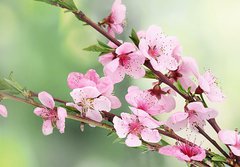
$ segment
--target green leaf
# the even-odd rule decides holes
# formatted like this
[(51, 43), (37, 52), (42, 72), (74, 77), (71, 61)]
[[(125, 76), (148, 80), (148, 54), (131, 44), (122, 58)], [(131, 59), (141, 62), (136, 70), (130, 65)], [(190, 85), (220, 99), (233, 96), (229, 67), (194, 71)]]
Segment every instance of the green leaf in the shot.
[(21, 94), (25, 96), (29, 95), (29, 91), (23, 87), (16, 81), (13, 79), (12, 74), (13, 73), (11, 73), (8, 78), (4, 78), (0, 80), (0, 91), (3, 91), (11, 94), (15, 94), (16, 95), (21, 93)]
[(103, 42), (102, 42), (98, 40), (98, 44), (102, 47), (105, 48), (112, 49), (114, 48), (112, 48)]
[(138, 48), (138, 46), (140, 41), (135, 30), (133, 29), (132, 29), (131, 33), (131, 37), (130, 35), (129, 37)]
[(78, 10), (73, 0), (57, 0), (59, 5), (64, 7), (69, 10), (73, 11), (77, 11)]
[(160, 141), (161, 146), (165, 146), (170, 145), (168, 142), (162, 139)]
[(155, 79), (157, 78), (155, 74), (150, 70), (146, 70), (146, 72), (144, 78)]
[(93, 52), (100, 52), (102, 54), (113, 52), (115, 50), (112, 48), (103, 46), (102, 42), (100, 46), (100, 44), (98, 45), (92, 45), (88, 47), (83, 49), (83, 50)]
[(179, 81), (178, 81), (174, 83), (174, 85), (180, 92), (184, 94), (188, 94), (188, 92), (184, 89)]
[(226, 162), (226, 158), (217, 154), (215, 154), (211, 159), (212, 161), (217, 162)]
[(62, 7), (63, 8), (65, 8), (73, 12), (76, 12), (78, 10), (73, 0), (35, 0), (37, 1), (44, 2), (52, 5), (56, 5), (56, 6), (58, 5)]
[(47, 3), (52, 5), (56, 5), (58, 0), (34, 0), (37, 1)]

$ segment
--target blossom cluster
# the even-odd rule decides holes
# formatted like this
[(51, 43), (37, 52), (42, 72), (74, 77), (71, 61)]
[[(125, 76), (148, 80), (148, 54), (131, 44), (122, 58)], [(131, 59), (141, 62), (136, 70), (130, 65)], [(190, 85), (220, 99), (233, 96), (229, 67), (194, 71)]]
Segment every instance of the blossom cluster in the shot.
[[(62, 106), (55, 104), (58, 100), (53, 98), (50, 94), (44, 91), (36, 95), (41, 103), (34, 109), (34, 113), (43, 119), (42, 131), (44, 135), (50, 135), (55, 127), (63, 134), (65, 130), (65, 120), (68, 116), (67, 110), (73, 110), (79, 117), (100, 123), (106, 120), (104, 114), (121, 107), (122, 103), (114, 93), (114, 86), (124, 80), (125, 76), (129, 76), (135, 79), (139, 79), (144, 77), (154, 79), (150, 88), (144, 90), (136, 86), (132, 85), (126, 90), (125, 100), (129, 107), (129, 112), (122, 112), (119, 116), (114, 114), (113, 118), (110, 122), (119, 138), (125, 139), (125, 144), (130, 147), (138, 147), (146, 143), (154, 144), (160, 142), (162, 138), (160, 130), (166, 128), (175, 133), (188, 128), (198, 133), (199, 129), (204, 130), (207, 121), (216, 118), (218, 114), (217, 110), (207, 107), (204, 98), (206, 96), (210, 102), (221, 102), (226, 98), (218, 84), (216, 79), (210, 70), (207, 71), (202, 74), (195, 59), (191, 57), (187, 57), (183, 55), (181, 46), (179, 41), (176, 37), (166, 35), (159, 26), (153, 25), (147, 29), (135, 32), (132, 42), (126, 42), (116, 39), (120, 44), (109, 40), (108, 44), (101, 44), (108, 50), (101, 53), (98, 60), (103, 66), (104, 77), (100, 77), (96, 71), (92, 69), (88, 70), (85, 74), (78, 72), (71, 72), (67, 78), (67, 84), (70, 90), (71, 102), (65, 102)], [(183, 143), (178, 141), (175, 145), (163, 146), (157, 150), (161, 154), (175, 157), (181, 160), (189, 162), (194, 161), (202, 161), (207, 155), (207, 151), (198, 145), (190, 143)], [(119, 0), (115, 0), (109, 15), (102, 20), (98, 25), (105, 29), (112, 38), (124, 31), (126, 12), (126, 6)], [(237, 131), (221, 130), (218, 134), (220, 141), (229, 146), (233, 155), (240, 156), (240, 136)], [(185, 101), (182, 111), (176, 111), (176, 102), (177, 94), (184, 95), (191, 98)], [(0, 105), (0, 115), (7, 118), (7, 110), (5, 106)], [(166, 82), (156, 74), (160, 74), (170, 82)], [(163, 120), (161, 119), (163, 114), (167, 114), (168, 118)], [(152, 77), (149, 77), (149, 71), (149, 67)], [(92, 127), (96, 126), (89, 124)]]

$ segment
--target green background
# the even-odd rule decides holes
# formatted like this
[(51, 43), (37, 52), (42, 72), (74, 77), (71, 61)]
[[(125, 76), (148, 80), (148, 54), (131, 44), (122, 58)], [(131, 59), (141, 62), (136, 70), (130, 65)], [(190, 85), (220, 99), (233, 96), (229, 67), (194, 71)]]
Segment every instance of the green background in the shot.
[[(103, 37), (87, 26), (83, 26), (73, 15), (57, 8), (41, 3), (30, 0), (0, 0), (0, 77), (7, 76), (12, 70), (17, 81), (28, 88), (37, 92), (45, 90), (56, 96), (66, 100), (70, 100), (69, 93), (66, 83), (66, 79), (69, 72), (76, 71), (85, 72), (90, 68), (97, 69), (102, 75), (102, 66), (98, 63), (96, 54), (92, 54), (82, 51), (83, 48), (95, 43), (97, 39), (106, 41)], [(118, 37), (126, 41), (132, 27), (137, 30), (146, 29), (149, 25), (154, 24), (161, 26), (165, 33), (177, 36), (182, 45), (185, 56), (193, 56), (199, 63), (201, 71), (211, 69), (219, 79), (219, 83), (227, 97), (226, 102), (219, 104), (209, 104), (219, 110), (218, 123), (226, 129), (233, 129), (239, 127), (240, 91), (239, 59), (240, 37), (240, 1), (236, 0), (206, 0), (198, 1), (184, 0), (180, 1), (174, 0), (165, 1), (161, 0), (123, 0), (127, 7), (127, 25), (124, 34)], [(66, 124), (66, 132), (61, 135), (56, 131), (51, 135), (46, 137), (42, 135), (41, 130), (42, 120), (32, 113), (33, 107), (23, 104), (8, 101), (4, 101), (9, 111), (9, 118), (0, 118), (0, 167), (7, 167), (123, 167), (134, 167), (181, 166), (186, 165), (172, 158), (164, 157), (155, 153), (142, 154), (140, 150), (129, 148), (117, 143), (113, 144), (114, 138), (106, 137), (107, 132), (103, 129), (86, 127), (84, 133), (80, 132), (78, 122), (68, 120)], [(92, 18), (97, 21), (108, 15), (112, 2), (111, 0), (76, 0), (77, 5)], [(143, 88), (148, 88), (151, 84), (150, 80), (143, 79), (134, 81), (127, 78), (124, 82), (116, 86), (115, 94), (120, 97), (124, 105), (124, 98), (129, 84), (137, 84)], [(187, 137), (193, 139), (197, 144), (201, 144), (207, 147), (211, 145), (196, 135), (192, 135)], [(120, 110), (113, 112), (117, 113), (128, 110), (125, 104)], [(180, 106), (176, 111), (181, 110), (183, 100), (179, 98), (178, 102)], [(214, 138), (217, 136), (207, 127)]]

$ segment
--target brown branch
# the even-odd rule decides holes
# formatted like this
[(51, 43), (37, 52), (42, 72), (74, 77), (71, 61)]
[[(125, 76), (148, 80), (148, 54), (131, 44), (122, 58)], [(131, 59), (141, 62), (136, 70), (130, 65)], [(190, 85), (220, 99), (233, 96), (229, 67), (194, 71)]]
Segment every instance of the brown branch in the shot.
[(230, 158), (228, 154), (219, 146), (217, 142), (210, 137), (203, 129), (198, 126), (195, 127), (198, 129), (199, 133), (203, 135), (206, 139), (214, 145), (226, 158)]

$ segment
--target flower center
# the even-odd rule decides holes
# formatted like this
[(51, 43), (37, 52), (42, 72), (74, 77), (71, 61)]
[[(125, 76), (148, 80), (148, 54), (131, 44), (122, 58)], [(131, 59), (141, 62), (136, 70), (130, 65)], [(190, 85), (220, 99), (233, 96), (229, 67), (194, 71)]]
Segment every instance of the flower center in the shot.
[(155, 58), (159, 55), (160, 55), (159, 51), (157, 49), (156, 45), (152, 46), (154, 47), (148, 46), (149, 47), (148, 52), (148, 53), (151, 57)]
[(130, 58), (128, 54), (121, 54), (123, 55), (119, 55), (119, 61), (122, 66), (127, 66), (125, 65), (129, 64)]
[(45, 109), (43, 113), (42, 112), (41, 117), (45, 120), (49, 120), (49, 119), (53, 122), (57, 120), (58, 119), (57, 116), (57, 112), (56, 111), (51, 109), (52, 110)]
[(198, 148), (197, 147), (193, 147), (186, 144), (181, 144), (180, 143), (179, 148), (181, 152), (189, 157), (191, 157), (195, 156), (200, 153)]
[(138, 135), (141, 131), (143, 129), (142, 125), (138, 122), (132, 122), (134, 123), (130, 123), (129, 126), (129, 132), (132, 134)]

